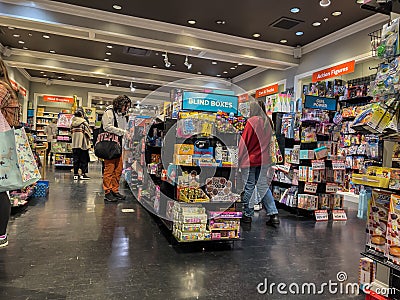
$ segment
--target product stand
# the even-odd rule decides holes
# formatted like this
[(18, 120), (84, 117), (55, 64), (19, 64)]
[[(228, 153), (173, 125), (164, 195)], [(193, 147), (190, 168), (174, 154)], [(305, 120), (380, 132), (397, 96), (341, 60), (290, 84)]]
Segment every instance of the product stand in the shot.
[[(224, 183), (231, 179), (232, 191), (236, 189), (237, 177), (237, 167), (209, 165), (197, 166), (192, 163), (179, 163), (179, 159), (188, 158), (178, 152), (188, 148), (194, 149), (194, 143), (198, 140), (212, 147), (216, 146), (217, 142), (228, 141), (237, 149), (239, 134), (221, 134), (220, 138), (195, 135), (185, 138), (176, 136), (176, 119), (168, 119), (164, 122), (155, 122), (154, 119), (140, 117), (130, 117), (129, 128), (133, 138), (125, 143), (124, 160), (124, 176), (133, 193), (137, 195), (137, 200), (148, 210), (162, 221), (173, 235), (178, 243), (191, 242), (222, 242), (239, 240), (240, 234), (240, 224), (241, 212), (235, 212), (243, 209), (236, 202), (216, 201), (197, 199), (187, 199), (187, 204), (181, 200), (182, 188), (178, 180), (185, 172), (197, 175), (191, 179), (202, 182), (211, 177), (225, 178)], [(212, 211), (224, 211), (229, 207), (233, 207), (235, 211), (222, 212), (217, 215)], [(204, 185), (202, 195), (206, 195)], [(241, 196), (237, 195), (235, 200), (239, 200)], [(210, 220), (207, 221), (206, 211)], [(191, 160), (193, 154), (188, 154)], [(180, 148), (181, 144), (188, 145)]]
[(57, 128), (58, 126), (57, 141), (54, 143), (52, 143), (52, 151), (54, 155), (55, 163), (55, 167), (62, 168), (73, 168), (73, 162), (72, 143), (71, 130), (70, 128), (73, 115), (69, 114), (60, 113), (58, 119)]

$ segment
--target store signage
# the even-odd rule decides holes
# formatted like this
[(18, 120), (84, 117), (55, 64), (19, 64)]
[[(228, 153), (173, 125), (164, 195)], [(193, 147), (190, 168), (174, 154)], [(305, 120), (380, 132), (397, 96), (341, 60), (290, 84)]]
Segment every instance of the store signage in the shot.
[(313, 170), (324, 170), (325, 168), (325, 161), (323, 160), (312, 160), (312, 166)]
[(72, 97), (65, 97), (53, 96), (45, 95), (44, 97), (43, 95), (43, 100), (47, 102), (55, 102), (68, 103), (73, 104), (74, 102), (74, 98)]
[(304, 107), (307, 108), (317, 109), (335, 111), (337, 110), (337, 103), (336, 99), (332, 98), (314, 96), (310, 95), (306, 95), (305, 98), (305, 103)]
[(306, 183), (304, 188), (304, 192), (309, 193), (313, 193), (314, 195), (317, 191), (318, 184), (314, 183)]
[(241, 94), (243, 95), (239, 95), (238, 98), (238, 102), (240, 103), (247, 102), (249, 99), (249, 95), (247, 94)]
[(332, 214), (334, 222), (335, 221), (347, 221), (347, 216), (345, 211), (343, 210), (333, 210)]
[(212, 112), (216, 112), (220, 111), (228, 113), (232, 113), (237, 114), (238, 106), (238, 97), (236, 96), (205, 93), (193, 92), (183, 92), (182, 110), (190, 110)]
[(324, 221), (328, 221), (328, 211), (326, 210), (316, 210), (315, 213), (315, 218), (317, 222)]
[(279, 85), (277, 84), (275, 84), (258, 90), (256, 90), (255, 98), (259, 98), (265, 96), (274, 94), (279, 92), (278, 91)]
[(312, 78), (312, 82), (314, 83), (316, 82), (325, 80), (330, 78), (339, 76), (347, 74), (354, 72), (355, 64), (355, 60), (354, 60), (336, 66), (319, 71), (313, 73)]

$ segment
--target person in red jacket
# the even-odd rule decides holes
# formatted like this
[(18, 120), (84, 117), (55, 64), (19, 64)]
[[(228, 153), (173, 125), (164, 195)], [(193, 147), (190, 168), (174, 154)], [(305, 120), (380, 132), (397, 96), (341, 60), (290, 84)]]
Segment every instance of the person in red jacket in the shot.
[(255, 191), (255, 187), (257, 187), (257, 191), (266, 209), (267, 213), (270, 217), (266, 224), (272, 225), (276, 225), (280, 223), (276, 206), (271, 192), (269, 188), (274, 173), (272, 156), (276, 154), (271, 151), (274, 142), (273, 138), (273, 124), (265, 112), (265, 104), (259, 100), (250, 103), (250, 118), (248, 119), (239, 144), (239, 163), (242, 173), (244, 184), (243, 203), (244, 201), (244, 213), (242, 221), (246, 223), (250, 223), (254, 214), (254, 208), (248, 205)]

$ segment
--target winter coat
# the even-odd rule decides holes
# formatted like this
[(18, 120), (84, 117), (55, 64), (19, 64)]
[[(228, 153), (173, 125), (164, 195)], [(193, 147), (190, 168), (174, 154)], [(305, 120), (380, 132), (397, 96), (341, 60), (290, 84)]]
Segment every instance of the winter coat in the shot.
[(89, 125), (85, 119), (83, 118), (74, 116), (71, 121), (72, 144), (72, 149), (79, 149), (86, 150), (90, 149), (91, 145), (91, 131)]

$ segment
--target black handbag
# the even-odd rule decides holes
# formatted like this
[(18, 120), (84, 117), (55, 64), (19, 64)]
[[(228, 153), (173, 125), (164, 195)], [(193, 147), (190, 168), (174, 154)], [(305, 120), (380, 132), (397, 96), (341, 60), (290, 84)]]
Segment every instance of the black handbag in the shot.
[[(103, 124), (101, 124), (100, 131), (97, 138), (94, 148), (94, 152), (97, 157), (108, 160), (115, 159), (121, 157), (122, 153), (121, 144), (121, 137), (113, 133), (108, 132), (104, 131)], [(114, 126), (118, 128), (118, 124), (115, 113), (113, 110), (114, 120)]]

